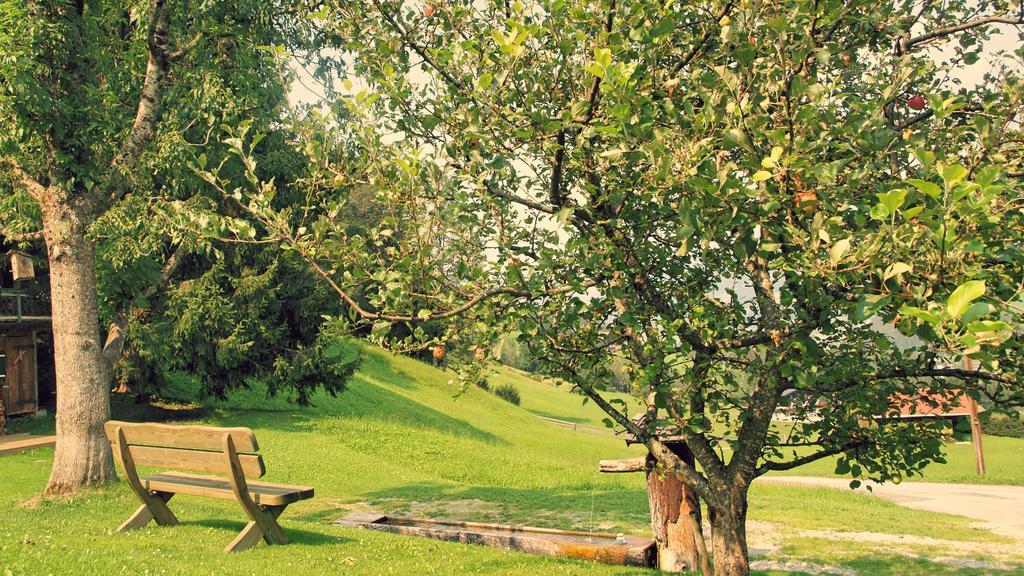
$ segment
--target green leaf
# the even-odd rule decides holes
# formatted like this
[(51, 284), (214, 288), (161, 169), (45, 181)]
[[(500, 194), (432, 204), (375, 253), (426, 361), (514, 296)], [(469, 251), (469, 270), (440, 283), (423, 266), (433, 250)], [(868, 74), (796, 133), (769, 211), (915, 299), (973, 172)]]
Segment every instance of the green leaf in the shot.
[(970, 305), (960, 319), (966, 324), (993, 313), (997, 310), (996, 307), (991, 304), (984, 302), (977, 302)]
[(936, 184), (924, 180), (916, 179), (908, 179), (906, 182), (933, 199), (938, 199), (942, 193), (942, 189)]
[(746, 133), (742, 129), (736, 128), (730, 128), (724, 134), (724, 144), (729, 148), (741, 147), (749, 151), (753, 150), (750, 140)]
[(957, 164), (942, 167), (942, 177), (945, 183), (947, 189), (951, 188), (960, 181), (964, 179), (968, 173), (967, 169), (961, 165)]
[(880, 310), (889, 303), (890, 298), (877, 295), (865, 295), (856, 305), (852, 315), (853, 320), (857, 322), (863, 322), (876, 314)]
[(483, 90), (490, 86), (493, 80), (493, 75), (490, 73), (484, 73), (477, 79), (477, 87), (482, 90)]
[(768, 180), (772, 178), (772, 173), (765, 170), (761, 170), (753, 174), (752, 178), (754, 182), (762, 182)]
[(986, 288), (984, 280), (967, 281), (960, 285), (950, 296), (946, 304), (946, 309), (950, 316), (957, 318), (963, 316), (972, 302), (984, 295)]
[(844, 256), (849, 250), (851, 243), (849, 239), (843, 239), (836, 242), (829, 250), (829, 259), (832, 266), (837, 266)]
[(907, 193), (907, 190), (903, 189), (893, 189), (888, 192), (876, 194), (879, 200), (881, 206), (883, 206), (887, 215), (893, 214), (902, 206), (905, 201)]
[(383, 338), (391, 331), (392, 323), (388, 321), (379, 321), (374, 323), (371, 331), (371, 336), (378, 338)]
[(970, 323), (967, 327), (968, 332), (976, 334), (990, 332), (997, 332), (1012, 331), (1011, 325), (1003, 321), (991, 321), (979, 320)]
[(931, 311), (920, 308), (907, 305), (903, 305), (900, 310), (901, 315), (913, 317), (923, 321), (934, 326), (941, 324), (945, 320), (946, 316), (942, 310)]
[(913, 266), (902, 262), (897, 262), (889, 265), (886, 269), (883, 276), (883, 282), (884, 282), (891, 278), (896, 277), (902, 274), (913, 270)]

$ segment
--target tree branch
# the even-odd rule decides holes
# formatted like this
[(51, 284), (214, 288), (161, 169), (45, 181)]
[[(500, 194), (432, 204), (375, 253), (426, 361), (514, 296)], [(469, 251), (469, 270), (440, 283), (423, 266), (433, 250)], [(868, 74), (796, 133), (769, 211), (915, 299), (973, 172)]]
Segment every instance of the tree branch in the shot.
[(16, 232), (11, 230), (6, 226), (0, 223), (0, 236), (9, 241), (16, 242), (22, 242), (38, 240), (43, 238), (43, 231), (39, 230), (30, 232)]
[(1013, 17), (1005, 15), (993, 15), (966, 22), (937, 29), (912, 38), (901, 38), (897, 43), (897, 54), (903, 54), (913, 50), (916, 46), (961, 32), (986, 25), (999, 23), (1017, 25), (1024, 25), (1024, 15)]
[(614, 407), (599, 393), (583, 379), (573, 367), (562, 363), (562, 368), (572, 376), (575, 384), (610, 417), (627, 431), (633, 434), (638, 441), (643, 444), (654, 457), (701, 497), (708, 499), (713, 497), (708, 479), (702, 474), (685, 462), (660, 441), (651, 437), (635, 423), (619, 410)]
[(492, 186), (488, 186), (487, 190), (492, 195), (529, 208), (548, 214), (557, 214), (558, 208), (554, 205), (542, 203), (520, 197), (514, 194), (502, 191)]
[(20, 186), (34, 199), (41, 204), (44, 201), (47, 194), (47, 188), (25, 171), (15, 159), (9, 156), (0, 157), (0, 168), (12, 173)]
[[(589, 103), (587, 111), (582, 118), (579, 119), (579, 124), (586, 125), (592, 121), (596, 114), (596, 110), (600, 97), (600, 92), (601, 78), (596, 75), (591, 85), (590, 94), (588, 100)], [(604, 30), (606, 34), (610, 34), (613, 28), (616, 5), (616, 0), (611, 1), (606, 17)]]
[(963, 380), (976, 379), (997, 382), (1010, 385), (1020, 385), (1021, 381), (1004, 376), (980, 371), (975, 371), (956, 368), (944, 368), (940, 369), (927, 369), (916, 371), (910, 371), (902, 369), (896, 369), (886, 372), (866, 375), (860, 380), (873, 381), (926, 377), (954, 377)]
[(168, 49), (168, 34), (170, 14), (171, 10), (166, 0), (150, 0), (151, 21), (148, 34), (148, 60), (142, 88), (133, 125), (117, 153), (111, 161), (108, 170), (108, 187), (111, 194), (109, 202), (116, 201), (123, 193), (128, 173), (154, 138), (161, 110), (161, 102), (170, 66), (170, 55)]
[(373, 3), (377, 10), (390, 26), (398, 32), (403, 42), (444, 78), (447, 82), (460, 90), (465, 90), (466, 86), (463, 82), (453, 76), (436, 62), (430, 55), (425, 48), (410, 38), (408, 33), (403, 26), (399, 23), (387, 12), (386, 12), (378, 1), (374, 0)]
[[(108, 329), (108, 333), (102, 351), (103, 358), (110, 368), (122, 357), (129, 318), (129, 305), (125, 304), (114, 316)], [(139, 294), (142, 298), (148, 298), (154, 295), (167, 284), (173, 274), (180, 268), (185, 256), (184, 248), (180, 245), (166, 262), (158, 281)]]
[[(692, 62), (700, 52), (709, 39), (712, 33), (712, 27), (708, 26), (704, 31), (698, 41), (676, 66), (673, 71), (673, 75), (676, 75)], [(714, 19), (716, 23), (720, 22), (729, 12), (732, 8), (734, 1), (730, 0), (721, 9)]]
[(793, 335), (797, 333), (808, 329), (812, 329), (817, 326), (818, 322), (809, 322), (775, 330), (768, 332), (761, 332), (731, 339), (726, 339), (715, 341), (711, 346), (717, 350), (725, 350), (745, 348), (771, 342), (775, 343), (779, 340)]
[(869, 443), (864, 440), (856, 440), (846, 444), (830, 447), (808, 455), (786, 462), (767, 461), (756, 469), (756, 476), (760, 476), (770, 471), (783, 471), (788, 470), (831, 456), (837, 455), (859, 447), (865, 446)]
[(823, 393), (835, 393), (856, 386), (884, 380), (938, 377), (947, 377), (958, 378), (965, 381), (973, 379), (996, 382), (1012, 386), (1021, 386), (1021, 381), (1009, 377), (981, 371), (974, 371), (956, 368), (935, 368), (918, 370), (894, 369), (888, 371), (861, 375), (855, 379), (839, 381), (822, 388), (813, 388), (813, 391)]
[(555, 207), (561, 207), (563, 200), (561, 189), (565, 149), (566, 134), (564, 129), (557, 132), (556, 141), (557, 148), (552, 165), (552, 174), (550, 183), (549, 200)]

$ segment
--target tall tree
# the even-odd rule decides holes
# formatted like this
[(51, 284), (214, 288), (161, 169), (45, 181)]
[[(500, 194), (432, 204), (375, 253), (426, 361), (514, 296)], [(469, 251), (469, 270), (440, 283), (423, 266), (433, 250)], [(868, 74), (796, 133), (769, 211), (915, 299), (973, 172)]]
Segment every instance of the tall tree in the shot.
[[(304, 2), (269, 5), (255, 2), (182, 2), (158, 0), (128, 5), (86, 0), (46, 2), (8, 2), (0, 5), (0, 158), (7, 186), (17, 195), (31, 199), (39, 229), (6, 236), (11, 239), (42, 238), (46, 243), (49, 263), (57, 385), (57, 447), (47, 493), (55, 494), (110, 480), (115, 475), (109, 444), (103, 435), (103, 422), (108, 419), (112, 365), (121, 355), (126, 317), (116, 315), (106, 339), (99, 332), (95, 239), (90, 235), (92, 226), (132, 194), (144, 197), (155, 193), (138, 184), (154, 184), (141, 176), (141, 167), (152, 168), (168, 151), (168, 145), (182, 146), (179, 132), (163, 130), (160, 120), (169, 100), (176, 110), (192, 110), (195, 121), (210, 129), (210, 109), (200, 114), (205, 96), (216, 88), (217, 71), (253, 60), (252, 55), (262, 53), (265, 60), (275, 57), (258, 48), (264, 44), (313, 46), (306, 17), (310, 10)], [(281, 80), (285, 75), (283, 63), (268, 68)], [(5, 222), (26, 222), (5, 211)]]
[[(13, 175), (15, 183), (38, 204), (49, 258), (58, 404), (57, 409), (58, 444), (47, 493), (61, 493), (116, 477), (109, 447), (101, 428), (109, 416), (110, 364), (103, 357), (98, 323), (95, 272), (95, 247), (87, 237), (88, 227), (126, 192), (131, 170), (154, 137), (171, 59), (170, 33), (171, 7), (161, 0), (151, 2), (144, 33), (136, 34), (129, 13), (95, 4), (63, 2), (4, 5), (4, 53), (8, 55), (3, 66), (5, 143), (4, 168)], [(137, 69), (139, 43), (146, 48), (145, 76), (140, 87), (132, 86), (127, 71)], [(133, 96), (137, 104), (134, 120), (121, 124), (121, 111), (103, 113)], [(111, 85), (117, 86), (120, 98), (107, 102)], [(121, 42), (109, 42), (107, 33)]]
[[(995, 28), (1019, 34), (1023, 14), (1003, 1), (877, 2), (836, 0), (663, 2), (496, 1), (431, 3), (428, 10), (403, 2), (372, 0), (334, 5), (335, 26), (349, 39), (355, 71), (367, 82), (346, 101), (367, 160), (359, 179), (380, 189), (380, 198), (410, 217), (414, 230), (384, 252), (361, 250), (368, 239), (395, 238), (394, 220), (365, 236), (342, 234), (325, 219), (317, 229), (289, 228), (259, 206), (268, 182), (246, 192), (248, 210), (266, 231), (302, 255), (360, 318), (388, 334), (393, 323), (419, 324), (466, 315), (481, 342), (515, 331), (547, 371), (579, 388), (709, 506), (714, 571), (721, 576), (749, 573), (745, 526), (750, 485), (757, 476), (836, 456), (837, 472), (895, 482), (941, 458), (941, 432), (935, 422), (892, 423), (882, 418), (923, 393), (940, 407), (964, 392), (1002, 399), (1019, 386), (1024, 222), (1020, 153), (1021, 49), (990, 59), (990, 71), (970, 85), (956, 79), (981, 58)], [(633, 388), (645, 406), (644, 426), (600, 393), (618, 357), (630, 367)], [(772, 422), (774, 413), (789, 389), (802, 390), (815, 401), (795, 405), (795, 423)], [(699, 466), (689, 466), (660, 441), (666, 427), (686, 441)], [(358, 287), (374, 306), (359, 307), (350, 294)], [(977, 372), (958, 367), (963, 355), (981, 364)]]

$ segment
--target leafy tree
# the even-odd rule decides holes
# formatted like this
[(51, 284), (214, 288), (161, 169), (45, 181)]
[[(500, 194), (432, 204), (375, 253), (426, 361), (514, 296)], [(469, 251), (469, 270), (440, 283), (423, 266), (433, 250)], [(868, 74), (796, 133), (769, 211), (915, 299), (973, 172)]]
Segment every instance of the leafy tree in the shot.
[[(0, 161), (4, 171), (3, 186), (16, 199), (4, 205), (5, 237), (12, 240), (44, 239), (49, 260), (58, 397), (56, 454), (47, 493), (61, 493), (115, 478), (112, 457), (101, 426), (108, 419), (112, 366), (121, 355), (128, 318), (124, 310), (113, 315), (107, 339), (101, 341), (96, 276), (96, 239), (91, 228), (104, 218), (131, 213), (124, 204), (140, 207), (159, 190), (175, 188), (174, 170), (182, 171), (182, 151), (191, 148), (185, 137), (209, 131), (224, 99), (264, 84), (268, 77), (283, 85), (284, 64), (279, 55), (260, 48), (270, 45), (304, 48), (313, 59), (323, 44), (307, 16), (315, 9), (302, 2), (269, 4), (257, 2), (172, 2), (157, 0), (127, 5), (81, 0), (46, 2), (6, 2), (0, 5)], [(180, 259), (171, 258), (154, 266), (149, 276), (160, 280)], [(149, 247), (154, 258), (177, 253), (165, 246)], [(281, 101), (272, 97), (255, 106), (274, 106)], [(171, 116), (170, 126), (161, 122), (161, 116)]]
[[(344, 235), (327, 218), (308, 231), (289, 227), (259, 206), (268, 182), (246, 191), (247, 211), (263, 233), (296, 251), (348, 304), (352, 318), (373, 323), (379, 337), (405, 322), (416, 339), (420, 323), (459, 317), (479, 343), (516, 331), (545, 371), (575, 385), (708, 505), (715, 574), (748, 574), (745, 523), (750, 483), (762, 474), (836, 456), (838, 473), (895, 482), (942, 458), (939, 427), (925, 420), (902, 424), (877, 420), (924, 391), (942, 405), (963, 391), (1003, 398), (1019, 386), (1022, 251), (1020, 122), (1022, 50), (995, 55), (985, 49), (994, 29), (1019, 30), (1022, 16), (1005, 2), (890, 3), (826, 0), (696, 2), (446, 2), (424, 12), (410, 4), (375, 0), (335, 5), (324, 17), (348, 40), (355, 72), (367, 83), (346, 101), (365, 159), (358, 178), (378, 189), (381, 201), (402, 210), (416, 230), (382, 252), (361, 250), (370, 239), (395, 236), (392, 220), (366, 235)], [(646, 410), (639, 421), (600, 394), (615, 361), (624, 361)], [(772, 416), (788, 388), (825, 400), (798, 405), (793, 424), (773, 423)], [(698, 463), (691, 467), (660, 442), (663, 427), (684, 438)], [(958, 80), (964, 68), (987, 57), (991, 68), (975, 85)], [(957, 367), (963, 355), (981, 365), (977, 372)], [(360, 306), (350, 295), (358, 287), (372, 306)], [(341, 201), (339, 189), (313, 202)]]

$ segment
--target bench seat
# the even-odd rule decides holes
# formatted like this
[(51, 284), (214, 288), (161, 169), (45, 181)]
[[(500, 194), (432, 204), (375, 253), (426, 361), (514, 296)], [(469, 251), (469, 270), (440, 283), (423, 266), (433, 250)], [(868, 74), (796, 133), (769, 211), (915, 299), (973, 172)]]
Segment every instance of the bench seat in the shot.
[[(140, 477), (143, 487), (150, 491), (183, 494), (233, 500), (237, 499), (229, 479), (177, 472), (163, 472)], [(312, 498), (314, 494), (314, 487), (249, 481), (247, 486), (252, 499), (257, 505), (268, 506), (288, 505), (298, 501)]]
[[(266, 466), (252, 429), (242, 427), (222, 428), (206, 426), (181, 426), (153, 423), (136, 423), (109, 421), (104, 426), (113, 451), (125, 474), (126, 480), (141, 502), (141, 506), (119, 527), (118, 532), (139, 529), (154, 521), (161, 526), (175, 526), (180, 522), (167, 504), (177, 494), (236, 500), (249, 518), (249, 522), (226, 548), (224, 552), (237, 552), (251, 548), (262, 540), (268, 544), (287, 544), (288, 538), (277, 519), (291, 503), (315, 497), (313, 487), (254, 481), (266, 474)], [(140, 477), (138, 470), (140, 466), (164, 471)]]

